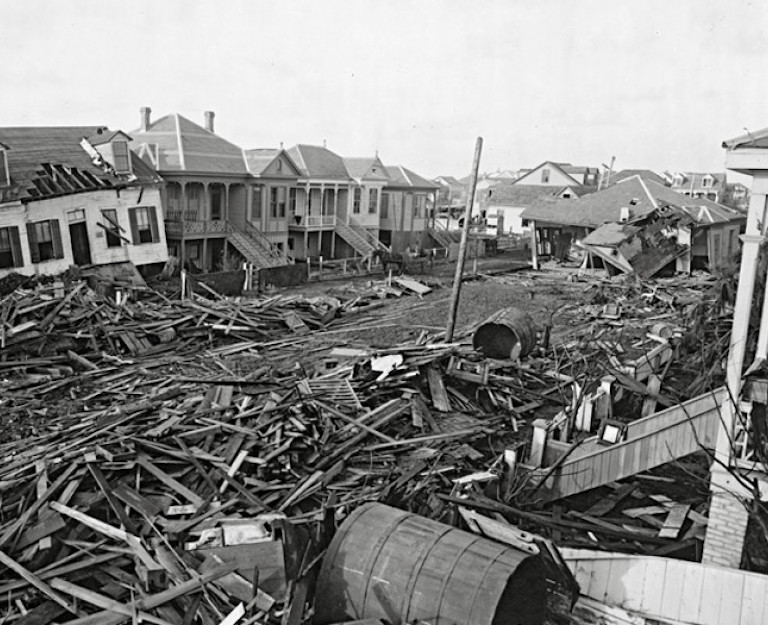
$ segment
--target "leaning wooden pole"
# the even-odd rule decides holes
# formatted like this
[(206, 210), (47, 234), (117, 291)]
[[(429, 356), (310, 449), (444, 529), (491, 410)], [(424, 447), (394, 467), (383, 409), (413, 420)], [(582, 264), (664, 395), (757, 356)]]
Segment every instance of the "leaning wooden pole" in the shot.
[(482, 144), (482, 136), (477, 139), (465, 210), (464, 222), (457, 262), (445, 338), (445, 342), (451, 342), (453, 337), (459, 300), (469, 235), (472, 210), (476, 188)]

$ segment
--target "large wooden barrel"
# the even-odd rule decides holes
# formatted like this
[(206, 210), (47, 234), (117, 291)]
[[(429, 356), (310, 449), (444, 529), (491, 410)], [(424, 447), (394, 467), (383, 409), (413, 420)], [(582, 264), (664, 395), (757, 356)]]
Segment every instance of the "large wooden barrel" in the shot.
[(473, 335), (473, 348), (481, 350), (486, 357), (500, 359), (506, 359), (526, 355), (532, 351), (536, 344), (536, 326), (532, 318), (526, 312), (513, 308), (508, 308), (497, 311), (477, 328)]
[(320, 625), (380, 617), (393, 625), (422, 622), (434, 625), (540, 625), (544, 618), (546, 595), (545, 574), (541, 558), (438, 522), (377, 503), (369, 503), (355, 510), (340, 527), (325, 555), (317, 586), (314, 624)]

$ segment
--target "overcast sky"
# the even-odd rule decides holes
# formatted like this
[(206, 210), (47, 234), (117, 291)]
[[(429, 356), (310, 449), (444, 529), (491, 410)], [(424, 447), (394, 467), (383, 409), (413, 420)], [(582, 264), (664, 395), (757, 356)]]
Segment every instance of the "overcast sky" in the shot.
[(485, 138), (481, 170), (530, 168), (547, 159), (597, 167), (615, 155), (617, 169), (637, 168), (723, 171), (722, 140), (768, 126), (768, 2), (737, 0), (526, 0), (266, 0), (132, 0), (125, 2), (78, 0), (0, 0), (0, 125), (103, 125), (130, 131), (138, 126), (140, 106), (151, 106), (155, 118), (175, 111), (201, 124), (204, 110), (214, 110), (219, 135), (245, 148), (327, 142), (329, 148), (347, 157), (379, 154), (385, 163), (402, 164), (428, 177), (444, 174), (460, 176), (469, 173), (476, 137)]

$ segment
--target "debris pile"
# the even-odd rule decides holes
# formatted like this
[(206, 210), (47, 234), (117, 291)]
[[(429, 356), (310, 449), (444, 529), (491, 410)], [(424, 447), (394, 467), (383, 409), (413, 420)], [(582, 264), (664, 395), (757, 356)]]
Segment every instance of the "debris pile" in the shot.
[[(3, 437), (0, 447), (0, 558), (5, 617), (16, 623), (118, 623), (134, 618), (156, 623), (302, 623), (311, 613), (311, 585), (336, 522), (365, 501), (377, 501), (456, 525), (458, 508), (485, 510), (505, 524), (511, 520), (564, 541), (580, 542), (591, 534), (612, 535), (625, 549), (670, 546), (677, 537), (649, 537), (600, 519), (594, 510), (579, 516), (541, 510), (522, 460), (527, 459), (534, 419), (576, 418), (570, 409), (611, 370), (625, 390), (626, 419), (638, 416), (629, 408), (650, 398), (662, 404), (686, 393), (663, 387), (650, 391), (622, 368), (668, 339), (648, 338), (649, 329), (664, 320), (673, 335), (685, 334), (685, 284), (649, 291), (610, 281), (590, 290), (591, 305), (555, 311), (539, 325), (553, 347), (532, 349), (528, 359), (490, 360), (472, 348), (469, 333), (450, 345), (423, 331), (415, 341), (381, 349), (345, 342), (346, 333), (380, 325), (387, 314), (380, 294), (309, 298), (278, 296), (250, 300), (214, 299), (170, 300), (152, 292), (136, 292), (118, 302), (79, 283), (15, 291), (0, 303)], [(671, 356), (663, 384), (681, 374)], [(658, 518), (658, 511), (638, 510), (635, 519)]]

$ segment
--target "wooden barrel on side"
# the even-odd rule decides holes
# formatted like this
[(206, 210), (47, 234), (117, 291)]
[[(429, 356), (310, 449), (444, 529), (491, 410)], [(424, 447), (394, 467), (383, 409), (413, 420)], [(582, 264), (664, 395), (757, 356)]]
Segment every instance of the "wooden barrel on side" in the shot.
[(525, 312), (515, 308), (507, 308), (498, 311), (490, 317), (477, 328), (473, 335), (473, 346), (476, 350), (480, 350), (487, 358), (506, 359), (525, 356), (533, 350), (536, 345), (536, 326), (532, 318)]
[(369, 503), (355, 510), (340, 527), (325, 555), (317, 586), (314, 624), (322, 625), (360, 619), (381, 618), (394, 625), (421, 622), (438, 625), (539, 625), (545, 620), (546, 584), (543, 564), (539, 557), (429, 519), (376, 503)]

